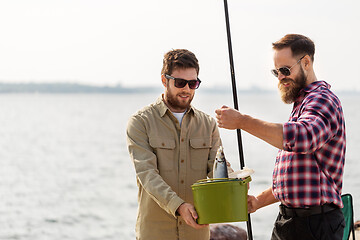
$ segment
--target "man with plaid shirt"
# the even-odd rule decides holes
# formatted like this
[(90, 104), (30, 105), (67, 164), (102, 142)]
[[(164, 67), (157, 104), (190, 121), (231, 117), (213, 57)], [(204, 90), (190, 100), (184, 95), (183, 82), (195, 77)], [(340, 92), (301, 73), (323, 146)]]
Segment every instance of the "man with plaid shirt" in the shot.
[(254, 212), (258, 209), (276, 202), (280, 201), (279, 214), (275, 223), (271, 239), (302, 239), (331, 239), (338, 240), (342, 239), (345, 223), (341, 209), (343, 205), (341, 199), (343, 171), (344, 167), (346, 142), (345, 137), (345, 123), (341, 103), (335, 94), (330, 91), (330, 85), (323, 81), (318, 81), (314, 72), (313, 67), (315, 48), (313, 41), (303, 35), (289, 34), (273, 44), (275, 69), (271, 72), (279, 79), (278, 87), (280, 91), (282, 100), (286, 103), (294, 103), (293, 108), (288, 122), (281, 124), (265, 122), (225, 106), (216, 110), (219, 127), (230, 129), (242, 129), (274, 146), (279, 149), (274, 168), (272, 186), (257, 196), (248, 196), (248, 206), (249, 212)]

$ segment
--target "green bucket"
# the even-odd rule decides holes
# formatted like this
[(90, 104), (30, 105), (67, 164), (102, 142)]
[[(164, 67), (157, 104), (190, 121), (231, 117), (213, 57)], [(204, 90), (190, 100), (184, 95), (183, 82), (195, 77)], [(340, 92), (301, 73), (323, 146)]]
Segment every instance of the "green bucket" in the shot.
[(201, 224), (220, 223), (231, 222), (248, 221), (247, 200), (247, 196), (248, 188), (247, 184), (252, 180), (250, 176), (244, 179), (206, 179), (198, 181), (191, 186), (193, 191), (194, 205), (198, 215), (197, 223)]

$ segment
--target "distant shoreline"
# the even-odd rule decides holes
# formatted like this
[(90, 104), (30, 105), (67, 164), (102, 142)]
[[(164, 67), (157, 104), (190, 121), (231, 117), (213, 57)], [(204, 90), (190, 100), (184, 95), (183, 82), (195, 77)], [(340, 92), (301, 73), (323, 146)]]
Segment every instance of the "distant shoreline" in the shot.
[[(54, 94), (58, 93), (65, 94), (79, 93), (90, 94), (94, 93), (109, 94), (135, 94), (144, 93), (161, 92), (164, 90), (159, 87), (122, 87), (121, 85), (111, 86), (96, 86), (83, 84), (73, 83), (8, 83), (0, 82), (0, 94), (11, 93), (17, 94), (18, 93), (35, 93)], [(231, 86), (227, 87), (202, 87), (200, 91), (207, 93), (232, 93)], [(249, 89), (238, 89), (238, 93), (252, 93), (265, 94), (276, 93), (276, 90), (272, 90), (262, 89), (257, 87), (253, 87)], [(358, 94), (360, 91), (347, 91), (343, 90), (341, 91), (336, 91), (336, 93), (343, 94), (343, 93), (350, 94)]]
[[(144, 93), (161, 92), (164, 90), (160, 87), (151, 87), (147, 86), (143, 87), (122, 87), (121, 85), (111, 86), (96, 86), (83, 84), (73, 83), (8, 83), (0, 83), (0, 94), (3, 93), (93, 93), (116, 94), (128, 94), (135, 93), (133, 94)], [(231, 87), (221, 87), (223, 88), (214, 87), (210, 88), (202, 87), (201, 91), (205, 92), (214, 93), (231, 93)], [(275, 91), (264, 90), (256, 88), (249, 90), (242, 90), (238, 92), (241, 92), (271, 93)]]

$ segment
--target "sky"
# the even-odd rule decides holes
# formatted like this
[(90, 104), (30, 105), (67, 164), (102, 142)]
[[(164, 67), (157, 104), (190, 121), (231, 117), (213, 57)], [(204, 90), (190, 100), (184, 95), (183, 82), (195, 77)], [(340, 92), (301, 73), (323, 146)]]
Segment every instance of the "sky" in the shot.
[[(223, 0), (133, 0), (129, 1), (113, 0), (0, 0), (0, 82), (65, 82), (97, 85), (133, 87), (142, 86), (161, 87), (160, 75), (163, 55), (171, 49), (185, 48), (195, 53), (200, 63), (200, 77), (203, 87), (231, 86)], [(250, 1), (238, 0), (228, 0), (236, 78), (238, 89), (249, 89), (253, 88), (276, 89), (277, 79), (271, 75), (270, 70), (273, 66), (273, 52), (271, 43), (278, 40), (287, 33), (296, 33), (308, 36), (315, 42), (316, 48), (314, 67), (318, 79), (327, 81), (335, 90), (353, 90), (360, 91), (360, 77), (358, 73), (360, 66), (360, 1), (356, 0), (305, 0), (301, 1), (277, 0), (254, 0)]]

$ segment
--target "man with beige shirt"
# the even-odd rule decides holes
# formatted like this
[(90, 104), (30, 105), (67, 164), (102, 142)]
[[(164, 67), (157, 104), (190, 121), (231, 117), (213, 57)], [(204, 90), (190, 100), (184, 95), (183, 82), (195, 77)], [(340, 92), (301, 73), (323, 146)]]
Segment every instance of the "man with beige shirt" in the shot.
[(192, 52), (184, 49), (177, 49), (165, 53), (161, 75), (162, 83), (165, 89), (164, 93), (152, 104), (143, 108), (130, 118), (127, 129), (127, 139), (128, 149), (135, 168), (139, 190), (138, 199), (138, 213), (136, 225), (136, 238), (140, 240), (179, 239), (194, 240), (209, 240), (209, 226), (196, 224), (197, 214), (193, 204), (191, 185), (198, 180), (211, 176), (216, 152), (221, 142), (216, 122), (212, 117), (194, 108), (191, 104), (195, 91), (200, 85), (198, 60)]

